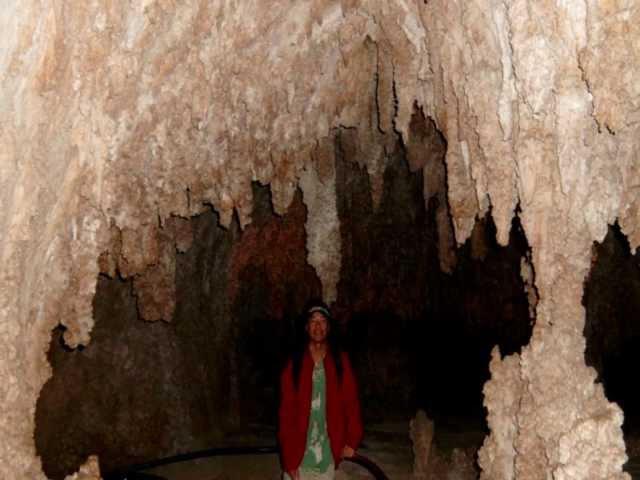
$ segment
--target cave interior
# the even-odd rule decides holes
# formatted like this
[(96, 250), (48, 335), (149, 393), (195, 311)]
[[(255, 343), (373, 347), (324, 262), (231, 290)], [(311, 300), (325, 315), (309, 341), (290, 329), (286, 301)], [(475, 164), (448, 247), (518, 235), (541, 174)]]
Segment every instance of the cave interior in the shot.
[[(126, 275), (103, 259), (93, 304), (95, 323), (90, 344), (73, 349), (65, 344), (62, 325), (53, 331), (48, 356), (54, 372), (37, 401), (35, 440), (47, 477), (60, 480), (76, 471), (90, 454), (98, 454), (103, 473), (161, 458), (214, 447), (270, 444), (275, 443), (280, 371), (301, 334), (300, 317), (307, 300), (324, 297), (322, 281), (308, 261), (307, 208), (299, 188), (285, 214), (275, 214), (269, 186), (254, 181), (252, 219), (243, 229), (236, 215), (229, 227), (221, 227), (218, 214), (211, 206), (196, 216), (161, 225), (159, 230), (174, 228), (164, 248), (175, 263), (173, 312), (166, 318), (165, 291), (149, 295), (147, 278)], [(330, 304), (339, 329), (340, 344), (350, 355), (357, 375), (368, 441), (384, 450), (384, 439), (408, 443), (409, 422), (420, 409), (433, 421), (435, 458), (450, 470), (453, 457), (466, 464), (468, 478), (478, 478), (477, 451), (488, 432), (482, 387), (490, 377), (489, 365), (492, 349), (504, 356), (519, 352), (529, 341), (535, 320), (536, 291), (522, 270), (531, 273), (531, 251), (517, 215), (513, 218), (508, 245), (499, 246), (491, 213), (477, 219), (469, 240), (456, 246), (448, 206), (445, 162), (446, 141), (432, 122), (416, 108), (411, 123), (412, 142), (406, 145), (395, 131), (393, 143), (386, 139), (382, 181), (378, 194), (360, 157), (368, 152), (349, 128), (333, 130), (336, 203), (339, 224), (340, 266), (335, 298)], [(603, 243), (593, 245), (592, 271), (585, 281), (587, 363), (595, 368), (609, 398), (621, 406), (626, 413), (625, 433), (630, 446), (640, 425), (639, 390), (629, 379), (638, 360), (640, 333), (635, 321), (640, 310), (640, 262), (617, 225), (612, 225)], [(180, 230), (188, 231), (192, 240), (180, 246)]]
[[(53, 331), (48, 357), (54, 372), (38, 400), (36, 442), (46, 475), (55, 480), (75, 472), (89, 454), (99, 454), (103, 472), (212, 446), (275, 443), (279, 372), (299, 335), (299, 317), (309, 298), (322, 298), (323, 285), (307, 258), (305, 221), (308, 213), (300, 190), (284, 215), (274, 214), (269, 187), (254, 181), (252, 222), (242, 229), (236, 217), (228, 229), (221, 226), (214, 208), (184, 221), (194, 238), (187, 249), (175, 248), (175, 310), (169, 321), (148, 321), (143, 317), (135, 278), (124, 278), (121, 272), (99, 274), (93, 307), (96, 321), (90, 345), (71, 350), (64, 344), (62, 326)], [(376, 201), (367, 171), (357, 161), (361, 151), (349, 129), (335, 130), (336, 201), (340, 225), (341, 264), (336, 299), (330, 305), (339, 326), (342, 347), (350, 353), (358, 379), (365, 426), (374, 438), (396, 430), (407, 440), (409, 420), (421, 409), (435, 422), (435, 444), (445, 459), (455, 449), (466, 449), (475, 466), (475, 453), (487, 432), (482, 387), (489, 378), (489, 358), (494, 347), (504, 356), (518, 351), (529, 342), (534, 318), (535, 293), (526, 287), (521, 272), (523, 262), (529, 264), (530, 249), (517, 216), (513, 220), (508, 246), (499, 246), (491, 214), (477, 220), (471, 236), (463, 245), (453, 245), (451, 220), (446, 211), (445, 141), (432, 123), (416, 110), (411, 126), (415, 144), (404, 145), (399, 136), (386, 157), (381, 193)], [(630, 391), (625, 366), (634, 361), (639, 334), (632, 320), (638, 309), (638, 262), (614, 226), (602, 245), (594, 246), (594, 267), (586, 288), (588, 359), (599, 370), (608, 392), (638, 422), (636, 395)], [(417, 154), (422, 151), (440, 185), (429, 198), (424, 193), (423, 171), (410, 168)]]
[[(321, 297), (331, 306), (338, 334), (355, 367), (367, 433), (359, 451), (377, 461), (394, 480), (542, 480), (627, 480), (640, 477), (640, 387), (633, 381), (640, 343), (640, 258), (639, 119), (640, 7), (621, 2), (475, 2), (380, 0), (225, 2), (193, 0), (50, 2), (8, 0), (0, 9), (0, 111), (1, 284), (0, 357), (0, 478), (98, 480), (142, 464), (162, 478), (262, 479), (279, 475), (277, 454), (211, 461), (208, 472), (188, 472), (206, 460), (153, 470), (148, 462), (215, 447), (275, 446), (279, 372), (304, 335), (299, 322), (307, 300)], [(362, 478), (346, 465), (338, 478)]]

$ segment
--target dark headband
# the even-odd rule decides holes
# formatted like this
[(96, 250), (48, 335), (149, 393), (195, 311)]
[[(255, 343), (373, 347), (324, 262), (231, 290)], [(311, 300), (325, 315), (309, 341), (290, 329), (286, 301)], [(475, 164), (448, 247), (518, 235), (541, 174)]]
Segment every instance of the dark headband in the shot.
[(307, 312), (310, 317), (313, 313), (318, 312), (322, 313), (326, 318), (331, 318), (331, 315), (329, 311), (325, 308), (321, 306), (315, 306), (310, 308)]

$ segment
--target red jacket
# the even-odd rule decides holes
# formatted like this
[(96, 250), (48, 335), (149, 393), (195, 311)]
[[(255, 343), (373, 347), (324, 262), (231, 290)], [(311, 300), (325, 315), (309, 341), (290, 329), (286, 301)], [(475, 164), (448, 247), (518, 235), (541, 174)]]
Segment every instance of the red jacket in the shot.
[[(279, 438), (283, 470), (289, 472), (299, 468), (305, 453), (312, 392), (312, 381), (313, 361), (311, 355), (307, 349), (302, 361), (299, 384), (297, 390), (293, 380), (292, 361), (288, 362), (281, 375), (281, 400), (279, 412)], [(336, 467), (340, 462), (343, 448), (347, 445), (356, 449), (361, 441), (363, 431), (356, 382), (347, 354), (341, 353), (342, 375), (341, 382), (338, 381), (335, 363), (330, 354), (326, 355), (324, 361), (326, 384), (326, 408), (327, 428), (332, 452)]]

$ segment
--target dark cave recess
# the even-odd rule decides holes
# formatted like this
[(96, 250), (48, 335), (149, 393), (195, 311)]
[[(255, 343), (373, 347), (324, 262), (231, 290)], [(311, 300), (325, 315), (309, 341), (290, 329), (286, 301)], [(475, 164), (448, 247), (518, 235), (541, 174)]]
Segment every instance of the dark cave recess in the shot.
[[(273, 214), (269, 188), (254, 184), (253, 222), (242, 231), (236, 222), (228, 229), (221, 228), (213, 211), (192, 218), (193, 244), (186, 253), (176, 253), (176, 310), (171, 323), (140, 321), (131, 281), (99, 276), (94, 304), (95, 326), (90, 344), (82, 350), (68, 351), (54, 332), (49, 354), (54, 373), (39, 397), (36, 416), (36, 444), (46, 475), (57, 480), (77, 470), (88, 454), (97, 453), (105, 471), (183, 452), (226, 445), (239, 435), (250, 441), (254, 433), (274, 432), (279, 371), (295, 337), (293, 326), (308, 298), (321, 296), (320, 280), (306, 260), (305, 230), (306, 210), (299, 190), (285, 216)], [(489, 351), (497, 344), (504, 355), (518, 350), (527, 343), (531, 332), (528, 303), (520, 273), (521, 258), (528, 254), (528, 245), (516, 217), (507, 247), (498, 246), (491, 216), (478, 220), (471, 239), (450, 254), (455, 257), (450, 273), (442, 273), (443, 238), (453, 238), (450, 221), (442, 223), (442, 212), (446, 212), (446, 175), (443, 158), (447, 146), (432, 123), (417, 111), (412, 121), (413, 143), (405, 147), (399, 140), (388, 155), (381, 203), (374, 209), (368, 174), (356, 164), (359, 151), (349, 130), (336, 131), (337, 200), (342, 247), (342, 264), (337, 301), (332, 306), (344, 344), (352, 357), (359, 381), (365, 420), (370, 423), (407, 419), (422, 407), (437, 421), (467, 417), (483, 423), (482, 385), (488, 378)], [(423, 170), (412, 171), (411, 165), (422, 165), (433, 175), (430, 198), (425, 203)]]
[(626, 433), (640, 434), (640, 388), (634, 380), (640, 360), (640, 280), (640, 255), (632, 253), (627, 239), (617, 223), (610, 226), (607, 234), (602, 243), (594, 243), (591, 270), (586, 280), (583, 301), (586, 310), (585, 335), (587, 344), (585, 354), (586, 363), (595, 368), (598, 373), (598, 380), (603, 384), (607, 398), (617, 403), (623, 409), (625, 417), (623, 428)]

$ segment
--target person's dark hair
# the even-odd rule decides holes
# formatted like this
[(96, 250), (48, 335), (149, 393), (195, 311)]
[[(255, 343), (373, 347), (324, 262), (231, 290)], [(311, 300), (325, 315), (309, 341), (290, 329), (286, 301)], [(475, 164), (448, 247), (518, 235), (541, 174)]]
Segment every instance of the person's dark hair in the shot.
[(342, 365), (341, 350), (338, 338), (338, 327), (335, 322), (327, 305), (320, 300), (314, 299), (307, 303), (303, 312), (299, 319), (297, 327), (297, 341), (293, 351), (292, 358), (293, 381), (296, 388), (299, 384), (300, 372), (301, 374), (302, 361), (307, 350), (309, 339), (305, 328), (314, 312), (321, 312), (327, 320), (329, 328), (327, 339), (328, 352), (334, 360), (339, 382), (342, 377)]

